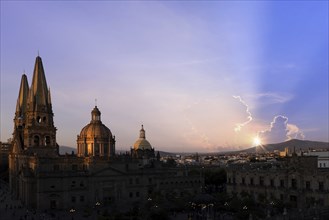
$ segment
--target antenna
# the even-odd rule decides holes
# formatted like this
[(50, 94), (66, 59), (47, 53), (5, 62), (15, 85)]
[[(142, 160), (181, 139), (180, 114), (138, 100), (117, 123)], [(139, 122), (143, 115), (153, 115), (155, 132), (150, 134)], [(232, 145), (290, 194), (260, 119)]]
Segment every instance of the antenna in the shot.
[(97, 98), (95, 98), (95, 105), (97, 108)]

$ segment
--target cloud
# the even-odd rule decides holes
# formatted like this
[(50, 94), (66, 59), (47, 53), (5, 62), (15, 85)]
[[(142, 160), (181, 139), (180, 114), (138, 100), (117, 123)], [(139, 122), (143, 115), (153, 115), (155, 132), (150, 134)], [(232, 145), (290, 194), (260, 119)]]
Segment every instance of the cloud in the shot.
[(300, 128), (296, 125), (288, 123), (288, 117), (282, 115), (279, 115), (275, 116), (270, 124), (270, 127), (267, 129), (258, 133), (258, 135), (261, 139), (263, 143), (277, 143), (285, 141), (292, 139), (304, 139), (305, 137), (303, 133)]
[(245, 96), (249, 99), (253, 100), (259, 105), (266, 105), (279, 104), (283, 104), (288, 102), (294, 98), (293, 94), (285, 93), (269, 92), (266, 92), (262, 93), (252, 94)]
[(243, 127), (252, 121), (253, 117), (252, 119), (251, 111), (250, 113), (249, 107), (243, 99), (239, 96), (233, 96), (233, 98), (238, 99), (246, 108), (246, 113), (248, 114), (247, 118), (248, 120), (242, 123), (240, 123), (236, 124), (236, 127), (234, 129), (235, 132), (239, 132), (241, 129)]

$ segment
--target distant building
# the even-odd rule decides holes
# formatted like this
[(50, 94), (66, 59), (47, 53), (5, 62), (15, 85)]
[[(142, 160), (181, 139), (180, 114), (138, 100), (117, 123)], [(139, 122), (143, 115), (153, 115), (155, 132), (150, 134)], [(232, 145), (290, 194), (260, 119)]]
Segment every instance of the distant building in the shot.
[(205, 181), (201, 175), (190, 176), (185, 169), (177, 168), (165, 168), (159, 160), (160, 155), (155, 156), (154, 149), (145, 138), (145, 131), (142, 125), (140, 136), (130, 154), (120, 155), (115, 155), (115, 139), (110, 130), (101, 121), (101, 113), (96, 105), (91, 114), (91, 122), (83, 128), (77, 138), (77, 145), (78, 151), (77, 155), (59, 155), (59, 147), (56, 140), (56, 127), (54, 126), (51, 96), (48, 88), (41, 58), (38, 55), (36, 59), (31, 87), (29, 87), (26, 75), (22, 76), (21, 84), (17, 103), (14, 121), (14, 129), (11, 152), (9, 156), (9, 184), (11, 190), (27, 207), (40, 210), (55, 209), (67, 209), (85, 207), (92, 207), (98, 205), (116, 204), (123, 208), (131, 208), (132, 203), (143, 204), (155, 193), (166, 196), (173, 194), (182, 197), (199, 193)]
[(302, 153), (306, 156), (317, 156), (318, 160), (317, 162), (318, 164), (318, 168), (329, 168), (329, 151), (313, 151), (309, 150), (308, 152), (304, 153)]
[(280, 161), (274, 163), (263, 162), (265, 163), (250, 163), (242, 165), (237, 165), (229, 166), (227, 170), (227, 192), (232, 194), (236, 192), (238, 196), (243, 192), (249, 193), (251, 195), (257, 200), (265, 200), (269, 201), (278, 200), (293, 207), (301, 209), (308, 208), (315, 206), (320, 207), (329, 206), (329, 169), (319, 169), (317, 165), (317, 157), (313, 156), (298, 156), (294, 153), (291, 157), (284, 158)]

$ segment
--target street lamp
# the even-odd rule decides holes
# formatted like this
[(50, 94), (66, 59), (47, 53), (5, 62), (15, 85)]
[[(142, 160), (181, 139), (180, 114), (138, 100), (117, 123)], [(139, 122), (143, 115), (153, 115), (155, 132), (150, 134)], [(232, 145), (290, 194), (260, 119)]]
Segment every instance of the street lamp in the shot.
[(97, 211), (97, 214), (99, 214), (99, 207), (101, 204), (98, 200), (95, 204), (95, 207)]
[(74, 217), (74, 212), (76, 211), (73, 207), (68, 211), (71, 213), (72, 217), (71, 219), (73, 220), (74, 219), (73, 215)]

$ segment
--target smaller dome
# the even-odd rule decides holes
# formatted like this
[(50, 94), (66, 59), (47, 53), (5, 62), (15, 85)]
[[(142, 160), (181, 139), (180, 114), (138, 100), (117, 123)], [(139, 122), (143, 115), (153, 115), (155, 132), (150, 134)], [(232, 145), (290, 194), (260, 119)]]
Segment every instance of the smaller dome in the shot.
[(143, 127), (143, 124), (142, 127), (140, 131), (140, 136), (138, 140), (134, 143), (134, 150), (152, 150), (152, 146), (151, 145), (146, 139), (145, 135), (145, 131)]
[(139, 150), (137, 149), (144, 150), (152, 150), (152, 147), (150, 143), (145, 139), (143, 139), (139, 138), (135, 143), (134, 146), (134, 150)]

